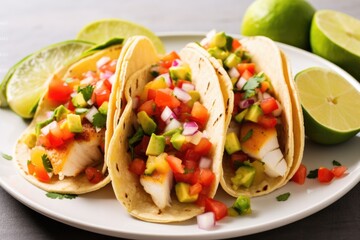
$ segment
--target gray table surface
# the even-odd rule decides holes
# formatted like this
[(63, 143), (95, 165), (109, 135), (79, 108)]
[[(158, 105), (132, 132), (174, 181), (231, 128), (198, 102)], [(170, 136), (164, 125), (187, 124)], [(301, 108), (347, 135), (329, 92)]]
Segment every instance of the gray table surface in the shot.
[[(165, 1), (155, 0), (151, 1), (139, 0), (127, 1), (103, 0), (99, 1), (93, 0), (70, 1), (38, 0), (23, 1), (17, 0), (1, 0), (0, 9), (0, 80), (4, 76), (10, 66), (26, 55), (44, 46), (67, 39), (72, 39), (81, 27), (93, 20), (112, 17), (126, 19), (146, 26), (155, 32), (171, 32), (198, 31), (204, 32), (214, 29), (223, 30), (230, 33), (239, 33), (242, 17), (247, 7), (252, 1), (248, 0), (220, 0), (196, 1), (192, 0), (172, 1)], [(348, 239), (357, 239), (360, 235), (360, 186), (358, 183), (353, 189), (340, 199), (328, 207), (306, 218), (285, 226), (264, 232), (243, 237), (243, 239), (325, 239), (329, 240)], [(21, 204), (0, 187), (0, 239), (4, 240), (25, 239), (33, 240), (52, 239), (116, 239), (107, 236), (82, 230), (57, 222), (42, 215)], [(360, 0), (311, 0), (310, 2), (316, 9), (336, 9), (360, 19)]]

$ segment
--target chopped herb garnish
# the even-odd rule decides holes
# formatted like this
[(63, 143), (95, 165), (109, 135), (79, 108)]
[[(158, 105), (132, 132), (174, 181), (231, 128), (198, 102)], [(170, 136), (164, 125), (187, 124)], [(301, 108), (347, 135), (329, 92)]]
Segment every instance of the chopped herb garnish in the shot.
[(142, 128), (140, 128), (142, 127), (138, 128), (137, 132), (130, 138), (129, 139), (129, 145), (133, 146), (133, 145), (141, 140), (144, 135), (144, 132)]
[(254, 96), (256, 92), (255, 89), (259, 87), (260, 83), (265, 80), (265, 76), (264, 73), (260, 73), (256, 75), (247, 80), (247, 81), (243, 87), (243, 90), (245, 90), (245, 98), (248, 98)]
[(100, 128), (104, 128), (106, 125), (106, 115), (104, 115), (99, 112), (97, 112), (93, 117), (93, 125), (96, 127)]
[(253, 129), (250, 129), (246, 134), (241, 140), (241, 142), (245, 142), (246, 141), (251, 137), (253, 133)]
[(290, 196), (290, 192), (288, 192), (283, 194), (282, 194), (276, 197), (277, 201), (284, 201), (288, 200), (288, 199)]
[(339, 162), (335, 160), (332, 161), (333, 166), (341, 166), (343, 165)]
[(89, 111), (89, 109), (85, 108), (76, 108), (75, 110), (75, 114), (76, 114), (80, 115), (85, 113)]
[(0, 152), (0, 153), (3, 159), (4, 158), (6, 160), (10, 160), (8, 161), (12, 160), (12, 156), (4, 153), (2, 152)]
[(53, 170), (53, 168), (50, 160), (46, 154), (43, 154), (41, 158), (42, 158), (42, 162), (44, 167), (47, 172), (52, 172)]
[(80, 94), (81, 92), (83, 96), (85, 101), (86, 101), (90, 100), (94, 89), (94, 86), (90, 85), (87, 86), (83, 88), (79, 88), (78, 91)]
[(310, 170), (309, 175), (308, 173), (307, 178), (314, 179), (312, 178), (317, 178), (318, 176), (318, 169), (313, 169), (315, 170)]
[(52, 199), (74, 199), (78, 196), (75, 194), (64, 194), (52, 192), (48, 192), (47, 194), (46, 192), (46, 196)]

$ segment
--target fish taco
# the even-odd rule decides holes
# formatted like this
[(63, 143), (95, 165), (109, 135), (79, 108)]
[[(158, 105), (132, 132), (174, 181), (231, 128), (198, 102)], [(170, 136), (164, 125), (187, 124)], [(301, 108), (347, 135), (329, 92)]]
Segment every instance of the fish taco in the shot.
[(187, 48), (195, 49), (204, 56), (209, 58), (217, 72), (219, 81), (224, 94), (233, 104), (226, 117), (227, 126), (225, 130), (226, 137), (222, 167), (221, 185), (226, 192), (235, 197), (241, 195), (258, 196), (269, 193), (282, 186), (290, 180), (301, 163), (304, 146), (304, 130), (301, 109), (294, 85), (290, 77), (291, 73), (284, 54), (273, 41), (265, 37), (251, 37), (238, 40), (227, 35), (223, 32), (210, 32), (199, 44), (193, 43), (188, 44)]
[(113, 117), (116, 110), (114, 94), (117, 90), (118, 80), (118, 67), (121, 61), (119, 57), (123, 48), (122, 39), (115, 39), (103, 45), (97, 46), (84, 53), (81, 58), (62, 68), (52, 75), (47, 81), (48, 87), (39, 103), (33, 120), (17, 142), (15, 149), (16, 164), (22, 175), (33, 184), (45, 191), (70, 194), (80, 194), (97, 190), (110, 182), (105, 161), (109, 140), (112, 135), (112, 130), (108, 131), (107, 126), (114, 121)]
[[(215, 70), (208, 59), (192, 49), (183, 49), (179, 53), (171, 52), (164, 56), (159, 56), (151, 42), (146, 37), (138, 37), (128, 48), (126, 59), (135, 59), (127, 62), (130, 68), (137, 61), (146, 61), (150, 63), (125, 79), (125, 86), (122, 93), (125, 108), (110, 143), (108, 165), (114, 191), (118, 199), (131, 215), (142, 220), (152, 222), (174, 222), (189, 219), (203, 212), (205, 204), (216, 206), (217, 201), (213, 199), (219, 183), (222, 154), (222, 150), (224, 146), (225, 112), (225, 105)], [(126, 69), (121, 70), (126, 74)]]

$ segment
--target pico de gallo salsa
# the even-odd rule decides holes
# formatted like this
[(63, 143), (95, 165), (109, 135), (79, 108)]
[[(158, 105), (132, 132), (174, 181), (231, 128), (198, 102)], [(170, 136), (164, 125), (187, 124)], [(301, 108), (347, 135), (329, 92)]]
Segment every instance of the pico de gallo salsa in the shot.
[(27, 164), (29, 174), (34, 176), (41, 182), (49, 183), (53, 177), (57, 176), (61, 180), (67, 177), (75, 177), (81, 173), (85, 173), (89, 181), (94, 184), (100, 182), (104, 177), (103, 173), (94, 166), (103, 160), (104, 152), (104, 142), (108, 104), (113, 82), (115, 81), (115, 72), (117, 59), (113, 59), (107, 56), (103, 56), (96, 63), (96, 70), (84, 72), (79, 76), (69, 76), (64, 78), (54, 75), (49, 84), (47, 93), (43, 101), (47, 101), (51, 106), (55, 106), (46, 113), (47, 119), (36, 124), (35, 131), (29, 134), (25, 137), (24, 141), (30, 149), (30, 158)]

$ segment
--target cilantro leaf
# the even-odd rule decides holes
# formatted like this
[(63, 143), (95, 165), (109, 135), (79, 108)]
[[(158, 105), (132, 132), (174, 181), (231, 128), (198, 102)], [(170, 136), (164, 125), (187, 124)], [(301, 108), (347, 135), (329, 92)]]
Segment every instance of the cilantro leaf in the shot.
[(245, 92), (245, 98), (248, 98), (254, 96), (256, 92), (255, 89), (259, 87), (260, 83), (265, 80), (265, 76), (264, 73), (260, 73), (256, 75), (247, 80), (247, 81), (243, 87), (243, 89)]
[(253, 133), (253, 129), (250, 129), (246, 134), (241, 140), (241, 142), (245, 142), (246, 141), (251, 137)]
[(312, 179), (317, 178), (318, 174), (318, 169), (313, 169), (315, 170), (310, 170), (309, 174), (307, 175), (307, 179), (308, 178)]
[(106, 125), (106, 115), (104, 115), (99, 112), (97, 112), (93, 117), (93, 125), (96, 127), (100, 128), (104, 128)]
[(52, 192), (48, 192), (47, 194), (46, 192), (46, 196), (49, 198), (54, 199), (74, 199), (78, 196), (75, 194), (64, 194)]
[(288, 199), (290, 196), (290, 192), (288, 192), (283, 194), (282, 194), (276, 197), (277, 201), (284, 201), (288, 200)]
[(142, 128), (140, 128), (142, 127), (138, 128), (137, 132), (131, 137), (129, 139), (129, 145), (133, 146), (133, 145), (141, 140), (144, 135), (144, 132)]
[(87, 86), (82, 88), (80, 88), (78, 89), (78, 93), (82, 93), (83, 96), (85, 101), (86, 101), (90, 100), (94, 89), (94, 86), (90, 85)]
[(44, 167), (47, 172), (52, 172), (53, 170), (53, 168), (50, 160), (46, 154), (44, 154), (40, 157), (42, 158), (42, 162)]
[(341, 166), (343, 165), (339, 162), (335, 160), (332, 161), (333, 166)]
[(12, 160), (12, 156), (4, 153), (2, 152), (0, 152), (0, 153), (3, 159), (4, 158), (6, 160), (10, 160), (8, 161)]

